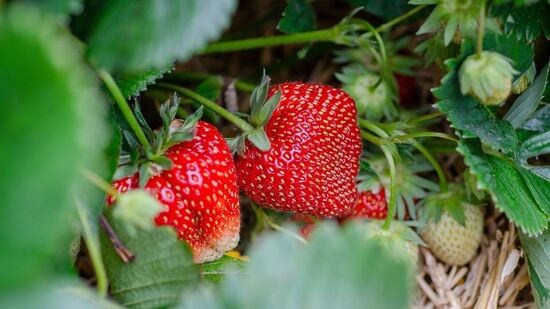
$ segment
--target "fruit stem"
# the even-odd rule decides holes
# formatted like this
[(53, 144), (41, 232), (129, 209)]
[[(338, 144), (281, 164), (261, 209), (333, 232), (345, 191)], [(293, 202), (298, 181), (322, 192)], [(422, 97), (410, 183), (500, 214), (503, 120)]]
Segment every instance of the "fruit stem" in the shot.
[(422, 153), (431, 164), (434, 168), (435, 171), (438, 176), (439, 180), (440, 190), (442, 193), (448, 191), (448, 185), (446, 177), (444, 172), (441, 166), (437, 160), (427, 149), (427, 148), (417, 141), (413, 141), (412, 145), (420, 152)]
[(406, 123), (412, 125), (426, 121), (445, 115), (443, 112), (437, 111), (435, 112), (420, 116), (411, 118), (407, 120), (406, 119)]
[(104, 298), (107, 296), (108, 286), (108, 281), (105, 266), (103, 262), (97, 234), (97, 230), (93, 230), (89, 220), (88, 221), (89, 214), (86, 208), (81, 203), (79, 199), (75, 199), (75, 204), (81, 225), (82, 230), (81, 230), (84, 241), (89, 254), (96, 277), (97, 285), (97, 290), (100, 297)]
[(223, 79), (228, 79), (234, 82), (235, 88), (240, 91), (247, 92), (251, 92), (255, 89), (256, 85), (244, 81), (239, 79), (218, 75), (214, 75), (205, 73), (195, 72), (176, 72), (167, 76), (166, 80), (171, 81), (175, 80), (179, 81), (188, 82), (199, 82), (212, 77), (219, 77)]
[(291, 236), (296, 239), (300, 242), (304, 244), (308, 243), (306, 239), (296, 233), (277, 224), (273, 222), (265, 212), (259, 207), (254, 203), (251, 203), (251, 207), (255, 214), (258, 221), (258, 222), (265, 223), (273, 229)]
[(105, 193), (114, 197), (118, 196), (118, 192), (106, 181), (98, 175), (86, 169), (81, 170), (81, 172), (86, 179), (87, 179), (98, 188), (105, 192)]
[(482, 4), (481, 4), (479, 20), (478, 21), (478, 26), (477, 43), (476, 54), (477, 58), (480, 58), (483, 50), (483, 41), (485, 26), (486, 4), (486, 0), (481, 0)]
[(358, 119), (359, 126), (372, 132), (383, 138), (385, 138), (389, 137), (389, 134), (384, 130), (374, 123), (365, 119)]
[(118, 106), (124, 117), (135, 134), (137, 138), (141, 144), (144, 148), (146, 153), (149, 153), (151, 149), (151, 146), (144, 132), (138, 122), (130, 107), (120, 89), (109, 72), (104, 69), (98, 69), (98, 74), (110, 92), (112, 97)]
[[(252, 38), (230, 41), (212, 43), (200, 52), (200, 54), (207, 54), (228, 52), (253, 49), (274, 46), (315, 42), (337, 42), (339, 37), (343, 34), (340, 28), (340, 23), (330, 28), (320, 30), (267, 37)], [(381, 25), (375, 29), (378, 33), (386, 31), (395, 25), (405, 20), (422, 10), (427, 5), (421, 5)], [(364, 39), (371, 37), (374, 33), (370, 32), (361, 37)]]
[(99, 218), (100, 225), (103, 229), (111, 242), (117, 254), (121, 259), (125, 263), (129, 263), (135, 259), (135, 255), (125, 247), (120, 239), (105, 217), (101, 214)]
[(254, 127), (247, 122), (216, 103), (187, 88), (165, 83), (159, 83), (155, 86), (168, 90), (176, 91), (179, 94), (195, 101), (208, 108), (212, 110), (224, 118), (232, 123), (244, 132), (250, 132), (254, 130)]
[(396, 170), (395, 161), (390, 151), (384, 147), (380, 147), (384, 154), (388, 163), (390, 174), (390, 195), (389, 199), (388, 212), (387, 216), (383, 225), (383, 229), (388, 230), (390, 227), (391, 222), (395, 214), (396, 208), (397, 197), (396, 176)]
[(457, 139), (448, 134), (437, 132), (414, 132), (412, 133), (404, 134), (391, 137), (391, 139), (397, 142), (404, 141), (410, 139), (426, 137), (431, 137), (440, 138), (459, 143)]
[(384, 143), (383, 139), (380, 138), (364, 131), (362, 129), (361, 131), (361, 137), (366, 140), (370, 142), (379, 147), (383, 147), (382, 146)]

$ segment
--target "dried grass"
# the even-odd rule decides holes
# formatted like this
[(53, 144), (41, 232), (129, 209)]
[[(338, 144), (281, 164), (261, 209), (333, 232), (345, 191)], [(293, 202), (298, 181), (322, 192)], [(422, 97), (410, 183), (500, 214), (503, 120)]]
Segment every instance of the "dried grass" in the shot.
[(526, 265), (522, 250), (517, 239), (517, 233), (513, 224), (508, 221), (503, 214), (495, 210), (485, 221), (485, 233), (477, 256), (467, 265), (461, 267), (446, 265), (437, 260), (427, 248), (420, 248), (421, 264), (416, 278), (418, 285), (418, 289), (413, 308), (418, 309), (424, 308), (443, 309), (473, 308), (478, 309), (504, 308), (508, 309), (517, 308), (536, 308), (531, 293)]

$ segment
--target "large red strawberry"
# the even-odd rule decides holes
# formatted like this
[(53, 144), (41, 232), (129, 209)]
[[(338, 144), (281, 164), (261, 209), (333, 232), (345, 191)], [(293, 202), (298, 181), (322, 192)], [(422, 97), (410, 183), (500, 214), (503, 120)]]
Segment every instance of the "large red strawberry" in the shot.
[[(188, 243), (192, 249), (194, 262), (199, 263), (214, 260), (221, 256), (224, 252), (234, 248), (239, 241), (240, 213), (238, 191), (235, 168), (230, 150), (222, 135), (215, 127), (205, 122), (200, 121), (195, 125), (194, 134), (190, 139), (178, 142), (168, 147), (164, 152), (164, 157), (171, 161), (171, 166), (155, 173), (144, 183), (144, 187), (156, 197), (165, 206), (165, 210), (158, 214), (155, 220), (156, 224), (172, 226), (176, 231), (179, 237)], [(114, 181), (113, 186), (117, 191), (122, 192), (138, 187), (139, 179), (142, 175), (137, 173)], [(173, 124), (170, 131), (174, 129)]]
[(284, 83), (270, 88), (267, 97), (272, 97), (276, 93), (280, 97), (278, 105), (263, 127), (266, 136), (270, 143), (270, 147), (263, 151), (247, 141), (245, 149), (236, 159), (239, 186), (253, 201), (262, 206), (279, 210), (309, 214), (321, 217), (336, 217), (344, 215), (350, 211), (357, 195), (356, 178), (358, 174), (359, 160), (362, 145), (356, 118), (357, 112), (354, 101), (344, 92), (329, 86), (300, 83)]
[(371, 190), (363, 191), (359, 192), (355, 205), (352, 212), (349, 216), (349, 218), (359, 218), (380, 219), (384, 219), (387, 217), (388, 207), (384, 188), (381, 187), (377, 190)]

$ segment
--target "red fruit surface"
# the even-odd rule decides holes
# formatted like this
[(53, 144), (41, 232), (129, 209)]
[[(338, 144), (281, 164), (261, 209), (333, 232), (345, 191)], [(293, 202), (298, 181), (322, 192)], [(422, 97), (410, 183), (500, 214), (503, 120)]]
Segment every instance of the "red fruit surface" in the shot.
[[(234, 248), (239, 241), (240, 219), (240, 210), (235, 168), (230, 150), (223, 137), (215, 127), (205, 122), (200, 121), (197, 125), (195, 136), (192, 140), (179, 143), (169, 148), (164, 155), (174, 163), (172, 168), (150, 178), (145, 187), (150, 192), (165, 206), (165, 211), (159, 213), (155, 220), (156, 224), (172, 226), (176, 231), (179, 237), (188, 243), (192, 249), (194, 262), (200, 263), (217, 259), (225, 252)], [(117, 180), (112, 184), (119, 193), (138, 187), (138, 174)]]
[(271, 148), (264, 153), (248, 142), (243, 155), (237, 157), (236, 162), (239, 186), (249, 198), (261, 206), (280, 210), (314, 215), (320, 217), (337, 217), (350, 212), (357, 195), (356, 182), (362, 145), (356, 118), (357, 111), (354, 101), (343, 91), (329, 86), (299, 83), (284, 83), (270, 88), (270, 97), (276, 91), (281, 91), (281, 99), (275, 111), (265, 127), (265, 131), (271, 143)]
[(413, 104), (416, 99), (417, 93), (416, 85), (416, 81), (413, 77), (399, 74), (396, 74), (395, 76), (398, 85), (399, 95), (400, 104), (405, 105), (409, 105)]
[(388, 207), (384, 188), (380, 188), (380, 190), (376, 191), (363, 191), (359, 193), (355, 206), (349, 218), (361, 218), (380, 219), (384, 219), (387, 217)]

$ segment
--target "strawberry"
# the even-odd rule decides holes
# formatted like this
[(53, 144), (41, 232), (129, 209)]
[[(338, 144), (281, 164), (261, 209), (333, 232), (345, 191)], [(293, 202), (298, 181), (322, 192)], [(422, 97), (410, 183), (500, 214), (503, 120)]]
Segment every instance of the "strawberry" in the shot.
[(308, 239), (311, 234), (315, 228), (316, 226), (316, 218), (312, 216), (299, 213), (295, 213), (290, 219), (292, 221), (296, 223), (300, 226), (299, 232), (302, 237)]
[[(165, 209), (156, 216), (155, 223), (159, 226), (163, 225), (172, 226), (180, 239), (185, 240), (190, 246), (193, 252), (194, 263), (200, 263), (217, 259), (226, 251), (233, 249), (239, 241), (240, 219), (240, 213), (238, 191), (235, 168), (230, 150), (223, 137), (217, 129), (209, 123), (199, 121), (194, 125), (184, 124), (183, 127), (194, 127), (194, 135), (169, 145), (162, 155), (171, 162), (170, 166), (160, 170), (158, 165), (153, 164), (152, 174), (149, 178), (141, 173), (135, 173), (117, 180), (113, 182), (113, 187), (119, 192), (123, 192), (140, 187), (139, 182), (164, 205)], [(184, 133), (182, 130), (178, 131), (179, 126), (177, 120), (171, 122), (169, 132)], [(112, 203), (114, 199), (110, 198), (108, 202)]]
[(456, 185), (452, 185), (447, 192), (438, 193), (428, 196), (425, 200), (425, 215), (428, 220), (428, 224), (424, 227), (420, 229), (420, 235), (428, 245), (433, 254), (442, 261), (448, 264), (460, 266), (469, 262), (476, 253), (481, 241), (484, 219), (483, 213), (479, 207), (466, 202), (466, 196), (463, 188)]
[(284, 83), (270, 88), (267, 97), (279, 96), (279, 103), (262, 128), (271, 145), (263, 151), (248, 141), (246, 147), (236, 159), (239, 186), (250, 199), (261, 206), (283, 211), (289, 211), (323, 217), (338, 217), (351, 211), (357, 193), (355, 181), (358, 174), (359, 160), (362, 145), (356, 118), (357, 112), (354, 101), (343, 91), (328, 86), (302, 83)]
[(379, 190), (373, 190), (363, 191), (359, 192), (355, 205), (352, 212), (349, 217), (357, 218), (359, 217), (373, 219), (385, 219), (388, 211), (388, 207), (384, 188), (379, 187)]

